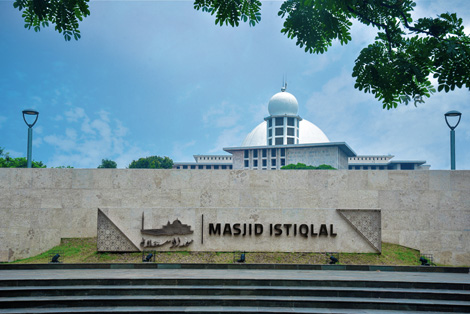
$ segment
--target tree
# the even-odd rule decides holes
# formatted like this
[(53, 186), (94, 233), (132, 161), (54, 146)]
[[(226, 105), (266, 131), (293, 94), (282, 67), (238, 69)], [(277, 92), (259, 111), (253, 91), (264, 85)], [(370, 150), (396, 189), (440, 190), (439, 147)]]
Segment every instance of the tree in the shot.
[[(399, 103), (408, 104), (413, 101), (415, 106), (436, 91), (430, 81), (431, 74), (438, 81), (438, 91), (443, 90), (447, 92), (464, 86), (470, 90), (470, 37), (464, 33), (463, 21), (455, 14), (443, 13), (434, 18), (420, 18), (413, 22), (411, 13), (416, 5), (413, 0), (287, 0), (281, 5), (278, 15), (285, 19), (281, 32), (289, 38), (296, 40), (296, 45), (310, 53), (325, 53), (336, 39), (343, 45), (352, 40), (350, 30), (353, 20), (378, 29), (376, 40), (362, 50), (356, 60), (352, 75), (356, 78), (355, 88), (374, 95), (387, 109), (396, 108)], [(65, 39), (70, 40), (72, 36), (77, 40), (80, 36), (78, 29), (78, 21), (89, 14), (87, 0), (15, 0), (14, 6), (22, 12), (27, 28), (33, 27), (36, 31), (52, 22), (59, 32), (64, 32)], [(195, 0), (193, 8), (215, 15), (215, 24), (237, 26), (242, 22), (248, 22), (250, 26), (254, 26), (261, 21), (261, 2), (257, 0)]]
[(117, 168), (117, 163), (114, 161), (107, 159), (102, 159), (102, 161), (101, 165), (98, 166), (98, 168)]
[(72, 37), (77, 40), (81, 37), (79, 29), (79, 21), (90, 14), (88, 3), (89, 0), (15, 0), (13, 4), (14, 8), (18, 8), (22, 12), (22, 16), (25, 22), (25, 28), (29, 29), (33, 28), (36, 32), (40, 31), (41, 27), (46, 27), (50, 25), (48, 23), (55, 24), (55, 30), (63, 34), (66, 41), (70, 41)]
[[(435, 90), (430, 81), (431, 74), (438, 82), (438, 89), (447, 91), (463, 87), (470, 89), (470, 37), (464, 33), (463, 21), (455, 14), (443, 13), (434, 18), (420, 18), (414, 23), (411, 16), (415, 3), (410, 0), (288, 0), (281, 5), (278, 15), (285, 19), (282, 31), (289, 38), (296, 40), (296, 44), (310, 53), (325, 53), (336, 39), (343, 45), (352, 40), (350, 30), (353, 19), (368, 26), (376, 27), (379, 31), (374, 42), (362, 50), (356, 60), (352, 75), (356, 78), (355, 88), (374, 94), (383, 104), (383, 108), (396, 108), (399, 103), (407, 104), (413, 101), (415, 105), (424, 102), (423, 98), (431, 95)], [(253, 26), (261, 20), (257, 18), (261, 5), (261, 1), (245, 0), (231, 0), (227, 1), (213, 0), (195, 0), (195, 8), (216, 15), (216, 24), (238, 26), (240, 20), (247, 21)]]
[(137, 159), (139, 160), (134, 160), (132, 161), (128, 168), (141, 168), (162, 169), (171, 169), (173, 166), (173, 160), (168, 157), (152, 156), (144, 158)]
[[(9, 152), (5, 153), (4, 148), (0, 148), (0, 168), (27, 168), (27, 158), (23, 157), (11, 158), (8, 153)], [(32, 168), (45, 168), (48, 166), (44, 165), (41, 161), (38, 162), (33, 160), (32, 163)]]
[(290, 164), (281, 167), (281, 170), (337, 170), (337, 169), (329, 165), (323, 164), (316, 166), (307, 165), (302, 163), (298, 163), (296, 164)]

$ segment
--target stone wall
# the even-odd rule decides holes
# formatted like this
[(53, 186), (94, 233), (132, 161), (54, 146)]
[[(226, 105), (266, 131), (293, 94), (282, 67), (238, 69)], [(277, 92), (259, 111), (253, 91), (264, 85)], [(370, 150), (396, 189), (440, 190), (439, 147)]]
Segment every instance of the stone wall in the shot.
[(0, 169), (0, 261), (10, 261), (35, 255), (59, 244), (61, 238), (72, 237), (91, 237), (97, 235), (97, 208), (116, 212), (128, 210), (142, 213), (142, 209), (157, 208), (215, 208), (226, 209), (230, 208), (317, 209), (380, 208), (382, 213), (382, 238), (384, 242), (391, 242), (418, 249), (423, 253), (433, 254), (436, 262), (454, 265), (470, 265), (470, 171), (301, 171), (185, 170), (93, 169)]

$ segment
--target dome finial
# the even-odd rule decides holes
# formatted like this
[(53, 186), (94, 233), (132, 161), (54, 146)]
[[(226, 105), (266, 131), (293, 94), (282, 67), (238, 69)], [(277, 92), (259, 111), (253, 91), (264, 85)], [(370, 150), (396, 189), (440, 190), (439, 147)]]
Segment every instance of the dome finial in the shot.
[(285, 92), (287, 88), (287, 84), (286, 77), (283, 76), (283, 86), (281, 88), (281, 92)]

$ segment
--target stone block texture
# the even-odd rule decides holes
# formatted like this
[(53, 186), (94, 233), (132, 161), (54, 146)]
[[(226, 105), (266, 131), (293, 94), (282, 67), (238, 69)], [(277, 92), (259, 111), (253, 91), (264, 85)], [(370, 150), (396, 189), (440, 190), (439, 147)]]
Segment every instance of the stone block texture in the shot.
[(248, 211), (252, 208), (273, 209), (274, 213), (284, 209), (292, 210), (359, 209), (381, 209), (382, 240), (417, 249), (424, 254), (432, 254), (436, 263), (451, 265), (470, 265), (470, 171), (355, 171), (341, 170), (325, 171), (187, 170), (115, 169), (0, 169), (0, 262), (12, 261), (38, 254), (59, 244), (61, 238), (74, 237), (97, 237), (97, 209), (101, 208), (117, 221), (123, 217), (134, 216), (132, 228), (139, 228), (141, 212), (151, 213), (154, 209), (175, 210), (182, 218), (188, 208), (198, 209), (206, 208), (216, 215), (222, 215), (224, 211), (238, 209)]

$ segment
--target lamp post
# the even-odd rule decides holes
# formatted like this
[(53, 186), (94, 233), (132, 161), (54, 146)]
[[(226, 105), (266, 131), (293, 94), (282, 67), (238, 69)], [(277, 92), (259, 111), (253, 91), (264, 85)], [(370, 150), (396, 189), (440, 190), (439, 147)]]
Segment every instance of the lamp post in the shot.
[[(32, 128), (35, 124), (37, 121), (39, 113), (38, 111), (30, 109), (27, 109), (22, 111), (23, 115), (23, 118), (25, 122), (28, 126), (28, 136), (27, 157), (27, 168), (31, 168), (32, 166), (32, 137), (33, 131), (32, 133)], [(27, 119), (26, 121), (26, 116), (34, 116), (35, 118), (34, 122), (32, 123), (28, 123)]]
[[(455, 132), (454, 130), (458, 125), (460, 121), (461, 117), (461, 113), (455, 110), (452, 110), (446, 113), (445, 114), (445, 120), (450, 129), (451, 129), (450, 133), (451, 161), (451, 170), (455, 170)], [(458, 118), (457, 122), (453, 126), (449, 123), (448, 118), (451, 117), (458, 117)]]

